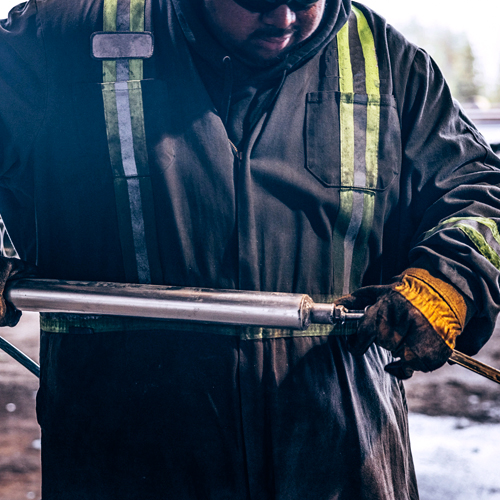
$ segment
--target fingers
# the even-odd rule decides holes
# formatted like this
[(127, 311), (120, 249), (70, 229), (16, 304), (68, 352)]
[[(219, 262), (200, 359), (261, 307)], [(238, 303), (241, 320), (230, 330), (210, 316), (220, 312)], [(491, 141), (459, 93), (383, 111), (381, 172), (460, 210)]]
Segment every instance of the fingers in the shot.
[(414, 371), (411, 367), (402, 360), (398, 360), (389, 364), (384, 368), (386, 372), (398, 378), (398, 379), (405, 380), (409, 379), (413, 375)]
[(412, 376), (414, 371), (428, 372), (436, 369), (443, 365), (449, 357), (452, 351), (442, 338), (434, 329), (425, 316), (402, 295), (391, 287), (368, 287), (360, 289), (351, 295), (343, 298), (342, 303), (348, 307), (362, 308), (369, 305), (362, 320), (358, 323), (357, 333), (348, 339), (348, 348), (353, 355), (363, 355), (373, 342), (389, 351), (400, 360), (389, 364), (386, 368), (387, 372), (401, 379), (406, 379)]
[(420, 357), (419, 353), (414, 350), (407, 345), (403, 344), (397, 353), (400, 359), (389, 364), (385, 367), (385, 371), (398, 378), (404, 380), (409, 378), (413, 375), (414, 371), (428, 372), (431, 371), (425, 359)]
[(12, 327), (16, 326), (20, 319), (22, 314), (22, 312), (16, 308), (11, 304), (7, 303), (3, 298), (0, 301), (0, 327)]
[(364, 317), (358, 325), (356, 333), (348, 338), (347, 345), (350, 352), (355, 355), (360, 356), (364, 354), (372, 343), (374, 342), (378, 334), (377, 327), (377, 314), (378, 308), (374, 306), (366, 308)]
[(336, 300), (335, 304), (344, 306), (348, 309), (362, 310), (376, 303), (381, 296), (391, 290), (391, 286), (382, 285), (380, 286), (370, 286), (361, 288), (349, 295), (344, 296)]
[(12, 304), (6, 301), (3, 296), (3, 293), (6, 282), (12, 279), (24, 277), (32, 277), (36, 275), (36, 268), (27, 262), (14, 258), (0, 258), (0, 327), (6, 326), (13, 327), (18, 323), (22, 313)]
[(348, 340), (348, 347), (351, 352), (356, 355), (363, 355), (373, 342), (392, 352), (397, 351), (408, 332), (409, 327), (406, 309), (400, 304), (399, 295), (392, 292), (383, 296), (372, 306), (367, 309), (364, 317), (359, 324), (356, 334)]

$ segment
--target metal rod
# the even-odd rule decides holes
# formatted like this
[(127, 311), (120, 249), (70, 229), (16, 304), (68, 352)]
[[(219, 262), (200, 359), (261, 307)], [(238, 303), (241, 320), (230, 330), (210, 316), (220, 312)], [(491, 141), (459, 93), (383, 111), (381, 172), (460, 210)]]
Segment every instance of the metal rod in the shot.
[[(297, 329), (304, 330), (311, 324), (334, 324), (361, 319), (365, 311), (350, 311), (341, 305), (314, 303), (308, 295), (300, 294), (193, 288), (96, 282), (82, 282), (33, 279), (24, 279), (10, 282), (5, 291), (5, 298), (21, 310), (27, 311), (128, 316), (225, 324)], [(455, 350), (450, 358), (450, 362), (458, 364), (500, 384), (500, 371)], [(6, 348), (0, 342), (0, 347), (37, 375), (38, 365), (11, 344)], [(3, 343), (9, 343), (2, 338)]]
[(315, 304), (308, 295), (301, 294), (174, 287), (170, 286), (143, 285), (96, 282), (71, 282), (52, 280), (25, 279), (11, 282), (5, 292), (5, 298), (21, 310), (28, 311), (127, 316), (239, 325), (263, 326), (280, 328), (305, 329), (312, 323), (332, 324), (362, 317), (363, 311), (348, 312), (344, 307), (331, 304)]
[(40, 377), (40, 369), (39, 365), (20, 350), (16, 347), (0, 336), (0, 349), (1, 349), (26, 368), (32, 373), (38, 377)]
[(499, 370), (488, 365), (462, 353), (458, 351), (454, 350), (448, 361), (451, 364), (457, 364), (476, 373), (497, 383), (500, 384), (500, 372)]

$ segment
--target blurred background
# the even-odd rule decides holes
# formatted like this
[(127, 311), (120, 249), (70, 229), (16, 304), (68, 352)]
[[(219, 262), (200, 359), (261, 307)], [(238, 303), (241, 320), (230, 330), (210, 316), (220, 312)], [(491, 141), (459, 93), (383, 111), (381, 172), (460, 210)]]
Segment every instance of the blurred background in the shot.
[[(410, 412), (410, 431), (421, 500), (500, 500), (500, 386), (460, 367), (448, 365), (430, 374), (417, 374), (405, 384)], [(382, 15), (409, 39), (429, 52), (445, 74), (454, 95), (496, 151), (500, 149), (500, 0), (477, 0), (469, 5), (452, 0), (420, 0), (416, 2), (405, 2), (401, 0), (366, 0), (366, 4)], [(40, 434), (35, 415), (36, 378), (0, 350), (0, 500), (40, 499)], [(37, 361), (38, 357), (38, 318), (36, 313), (26, 313), (15, 329), (0, 329), (0, 335), (18, 346)], [(476, 358), (500, 368), (500, 330), (498, 326), (491, 340)], [(0, 250), (11, 256), (16, 255), (0, 221)], [(4, 19), (18, 0), (0, 0), (0, 19)]]
[(454, 96), (462, 105), (496, 152), (500, 151), (500, 2), (496, 0), (477, 0), (471, 3), (462, 3), (451, 0), (421, 0), (417, 2), (405, 3), (398, 0), (365, 0), (365, 4), (386, 18), (388, 22), (401, 32), (411, 41), (426, 50), (436, 61), (446, 78)]

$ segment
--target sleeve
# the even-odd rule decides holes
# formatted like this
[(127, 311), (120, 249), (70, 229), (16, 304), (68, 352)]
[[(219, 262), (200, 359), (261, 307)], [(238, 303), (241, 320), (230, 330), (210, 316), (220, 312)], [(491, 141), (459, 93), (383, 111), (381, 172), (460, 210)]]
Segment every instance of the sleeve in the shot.
[[(45, 57), (43, 43), (43, 33), (37, 13), (37, 4), (35, 0), (31, 0), (12, 9), (7, 19), (0, 20), (0, 212), (7, 224), (11, 237), (30, 232), (30, 236), (17, 239), (33, 240), (33, 184), (32, 157), (35, 140), (43, 122), (47, 90)], [(22, 248), (20, 254), (22, 258), (28, 258), (28, 254), (31, 250)]]
[(457, 348), (469, 354), (475, 354), (491, 335), (500, 309), (499, 279), (500, 275), (500, 159), (491, 150), (486, 142), (466, 116), (458, 103), (454, 101), (442, 74), (430, 57), (423, 50), (416, 50), (409, 67), (407, 80), (398, 84), (404, 85), (401, 118), (403, 157), (401, 181), (402, 223), (415, 229), (412, 238), (409, 259), (411, 267), (422, 267), (451, 284), (463, 295), (468, 307), (466, 327), (457, 340)]

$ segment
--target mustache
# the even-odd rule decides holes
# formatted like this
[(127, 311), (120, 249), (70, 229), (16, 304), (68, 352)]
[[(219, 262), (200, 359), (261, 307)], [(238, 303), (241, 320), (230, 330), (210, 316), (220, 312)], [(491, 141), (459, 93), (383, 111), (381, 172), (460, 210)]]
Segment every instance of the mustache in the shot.
[(279, 38), (289, 36), (294, 34), (297, 30), (293, 28), (282, 29), (272, 26), (261, 28), (251, 34), (251, 38)]

